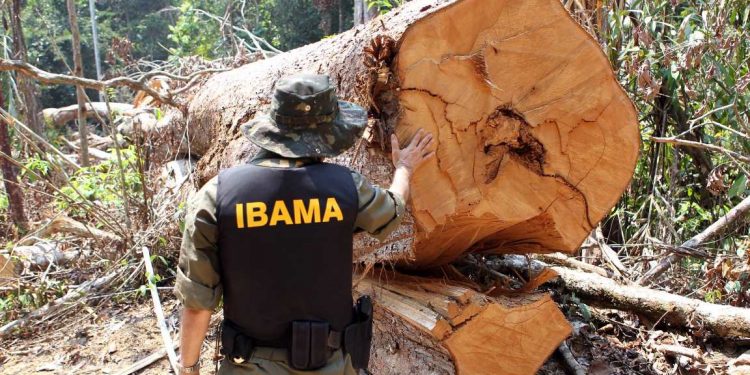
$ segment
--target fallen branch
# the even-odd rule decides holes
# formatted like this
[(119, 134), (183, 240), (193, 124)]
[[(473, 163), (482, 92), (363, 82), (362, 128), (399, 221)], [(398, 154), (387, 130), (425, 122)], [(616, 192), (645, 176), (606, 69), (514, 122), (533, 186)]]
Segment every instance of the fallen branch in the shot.
[(103, 81), (86, 78), (48, 72), (22, 61), (12, 60), (0, 59), (0, 71), (15, 71), (45, 84), (53, 84), (72, 85), (79, 86), (100, 91), (113, 87), (128, 87), (136, 91), (143, 91), (162, 102), (170, 105), (176, 108), (183, 108), (179, 104), (174, 101), (170, 92), (164, 95), (148, 86), (147, 82), (150, 78), (158, 76), (163, 76), (183, 81), (189, 81), (196, 76), (226, 71), (228, 69), (206, 69), (195, 72), (187, 76), (180, 76), (162, 71), (157, 71), (146, 73), (141, 76), (137, 79), (133, 79), (128, 77), (119, 77)]
[(558, 349), (558, 351), (564, 360), (565, 363), (570, 370), (573, 375), (586, 375), (586, 371), (578, 362), (569, 347), (566, 341), (563, 342)]
[[(45, 123), (50, 123), (57, 126), (61, 126), (76, 119), (78, 108), (78, 104), (57, 108), (47, 108), (41, 111), (39, 115), (44, 119)], [(107, 116), (107, 107), (105, 102), (94, 102), (90, 103), (86, 103), (84, 115), (86, 118), (93, 117), (95, 113), (102, 117)], [(134, 109), (133, 104), (124, 103), (110, 103), (112, 110), (119, 113)]]
[(686, 140), (679, 139), (675, 138), (669, 138), (651, 137), (651, 140), (657, 143), (663, 143), (672, 144), (678, 146), (697, 148), (710, 150), (722, 153), (727, 155), (738, 160), (742, 161), (746, 163), (750, 163), (750, 157), (741, 154), (715, 145), (705, 143)]
[[(110, 160), (112, 155), (95, 147), (89, 146), (89, 155), (95, 158), (103, 161)], [(62, 141), (71, 148), (78, 151), (81, 147), (75, 144), (64, 137), (61, 137)]]
[(166, 324), (162, 307), (155, 284), (151, 282), (151, 278), (154, 274), (152, 263), (151, 263), (149, 250), (146, 246), (142, 248), (144, 262), (146, 270), (147, 281), (154, 307), (154, 311), (162, 337), (166, 352), (170, 362), (170, 364), (175, 374), (180, 374), (177, 357), (174, 349), (175, 345), (171, 338), (169, 331)]
[(699, 349), (695, 348), (689, 348), (678, 345), (655, 344), (651, 346), (655, 350), (659, 352), (668, 354), (674, 357), (677, 356), (684, 356), (701, 362), (705, 361)]
[[(144, 358), (134, 363), (128, 367), (115, 373), (115, 375), (129, 375), (143, 369), (148, 366), (157, 361), (163, 358), (167, 354), (167, 350), (164, 348), (160, 348), (160, 349)], [(179, 342), (174, 343), (172, 350), (176, 350), (179, 346)]]
[[(60, 266), (71, 262), (80, 256), (80, 251), (73, 250), (71, 251), (62, 251), (57, 243), (45, 242), (40, 242), (29, 246), (15, 246), (11, 252), (11, 254), (14, 258), (18, 258), (25, 268), (33, 268), (44, 269), (53, 264)], [(9, 263), (13, 263), (12, 259)]]
[(629, 274), (628, 270), (620, 260), (618, 254), (607, 244), (602, 232), (600, 225), (595, 230), (595, 234), (594, 234), (596, 242), (602, 253), (604, 259), (611, 265), (613, 269), (619, 276), (623, 276), (627, 277)]
[[(676, 326), (691, 328), (705, 328), (723, 338), (730, 338), (750, 337), (750, 309), (714, 304), (640, 286), (622, 285), (611, 279), (594, 274), (574, 270), (564, 267), (553, 266), (552, 269), (558, 273), (566, 288), (575, 293), (577, 297), (593, 305), (637, 312), (657, 319), (661, 317), (663, 322)], [(506, 256), (505, 258), (491, 262), (491, 266), (525, 273), (529, 269), (536, 275), (548, 266), (541, 261), (531, 261), (530, 265), (524, 256)]]
[(65, 216), (58, 216), (44, 224), (39, 228), (20, 239), (17, 244), (19, 246), (32, 244), (38, 241), (39, 238), (48, 237), (56, 233), (69, 233), (81, 237), (94, 239), (100, 241), (123, 241), (122, 237), (113, 233), (90, 226), (84, 224)]
[(703, 231), (690, 239), (681, 245), (671, 254), (666, 258), (662, 260), (654, 267), (644, 274), (636, 283), (640, 285), (645, 285), (667, 271), (670, 267), (684, 256), (683, 252), (694, 252), (694, 248), (698, 247), (709, 239), (719, 234), (731, 224), (741, 218), (744, 218), (750, 209), (750, 197), (747, 197), (730, 211)]
[(119, 274), (118, 272), (113, 272), (99, 278), (85, 282), (79, 286), (74, 290), (70, 291), (64, 296), (48, 303), (24, 317), (10, 322), (0, 328), (0, 339), (11, 333), (16, 329), (23, 327), (32, 321), (49, 315), (58, 311), (66, 305), (74, 302), (88, 294), (103, 288), (111, 283)]
[(597, 274), (604, 277), (612, 277), (613, 273), (603, 268), (583, 262), (560, 253), (552, 253), (548, 254), (536, 254), (534, 257), (546, 263), (553, 264), (580, 269), (584, 271)]

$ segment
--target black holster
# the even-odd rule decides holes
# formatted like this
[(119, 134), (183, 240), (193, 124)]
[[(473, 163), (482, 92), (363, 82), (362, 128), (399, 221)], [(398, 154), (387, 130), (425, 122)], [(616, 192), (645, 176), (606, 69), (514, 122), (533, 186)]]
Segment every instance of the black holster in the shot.
[(373, 325), (372, 321), (373, 317), (373, 307), (372, 302), (369, 296), (362, 296), (357, 301), (354, 311), (354, 321), (344, 330), (344, 349), (350, 356), (352, 362), (352, 366), (356, 369), (367, 369), (369, 361)]
[(250, 357), (255, 346), (254, 340), (250, 337), (244, 334), (231, 323), (225, 319), (222, 324), (221, 339), (221, 353), (235, 363), (239, 364), (247, 361)]

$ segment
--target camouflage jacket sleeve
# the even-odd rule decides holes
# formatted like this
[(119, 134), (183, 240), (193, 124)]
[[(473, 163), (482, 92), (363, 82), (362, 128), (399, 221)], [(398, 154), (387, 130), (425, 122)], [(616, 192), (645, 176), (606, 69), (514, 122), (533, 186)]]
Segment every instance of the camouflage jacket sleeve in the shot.
[(175, 294), (185, 307), (197, 309), (212, 310), (218, 306), (222, 293), (217, 241), (218, 236), (216, 210), (217, 178), (215, 177), (207, 183), (189, 200), (186, 215), (175, 288)]
[(363, 176), (356, 172), (352, 171), (352, 176), (359, 195), (359, 209), (357, 218), (355, 224), (356, 229), (365, 231), (380, 241), (384, 240), (391, 233), (397, 228), (401, 221), (405, 207), (404, 199), (397, 194), (372, 184)]

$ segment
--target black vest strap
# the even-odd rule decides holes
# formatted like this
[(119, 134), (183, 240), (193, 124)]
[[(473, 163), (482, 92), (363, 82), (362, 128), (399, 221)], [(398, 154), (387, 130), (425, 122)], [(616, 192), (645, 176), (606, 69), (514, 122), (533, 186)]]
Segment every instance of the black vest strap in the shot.
[(340, 166), (321, 163), (297, 168), (269, 168), (251, 165), (245, 165), (222, 171), (218, 179), (217, 208), (219, 235), (219, 254), (224, 295), (224, 316), (244, 334), (270, 346), (285, 346), (289, 341), (292, 321), (301, 320), (328, 322), (332, 330), (343, 331), (352, 319), (352, 235), (358, 207), (358, 196), (349, 169)]

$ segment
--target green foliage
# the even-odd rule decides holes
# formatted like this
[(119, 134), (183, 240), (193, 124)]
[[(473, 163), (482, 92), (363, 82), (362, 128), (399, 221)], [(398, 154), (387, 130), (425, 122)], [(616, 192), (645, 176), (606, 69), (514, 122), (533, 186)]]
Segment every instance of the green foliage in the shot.
[(378, 9), (379, 13), (382, 14), (386, 13), (395, 7), (400, 6), (403, 2), (403, 0), (367, 0), (367, 4), (370, 9), (374, 8)]
[(317, 9), (313, 5), (313, 0), (273, 0), (264, 2), (268, 8), (268, 12), (270, 19), (267, 25), (268, 29), (263, 31), (261, 35), (265, 35), (278, 49), (285, 50), (292, 49), (319, 40), (324, 36), (319, 27), (321, 16)]
[[(54, 202), (59, 210), (69, 210), (73, 216), (83, 217), (86, 213), (75, 205), (86, 201), (95, 201), (106, 207), (123, 207), (122, 192), (119, 166), (113, 150), (113, 155), (111, 159), (94, 166), (81, 168), (71, 177), (68, 185), (61, 188), (60, 193), (56, 193)], [(128, 195), (137, 199), (142, 193), (141, 180), (137, 166), (138, 159), (136, 150), (133, 145), (128, 148), (122, 149), (121, 152), (125, 182), (125, 190)]]
[[(747, 195), (748, 169), (728, 154), (693, 148), (676, 148), (672, 145), (651, 142), (650, 137), (672, 137), (711, 144), (745, 155), (750, 153), (749, 91), (750, 79), (750, 26), (747, 0), (691, 0), (687, 1), (659, 0), (654, 1), (636, 0), (621, 9), (611, 2), (601, 29), (595, 30), (621, 81), (633, 99), (641, 116), (642, 133), (644, 138), (642, 152), (631, 189), (613, 214), (624, 243), (641, 243), (651, 237), (666, 243), (681, 243), (699, 232), (723, 215)], [(730, 238), (714, 244), (716, 252), (733, 252), (737, 247), (736, 241)], [(627, 254), (638, 255), (639, 249), (634, 248)]]
[(5, 211), (9, 208), (9, 199), (7, 194), (3, 192), (0, 192), (0, 212)]
[[(252, 42), (245, 33), (235, 30), (231, 26), (246, 30), (269, 41), (273, 45), (282, 50), (288, 50), (320, 40), (324, 35), (320, 28), (321, 16), (312, 0), (261, 0), (250, 3), (241, 3), (232, 2), (230, 7), (227, 0), (216, 1), (196, 0), (181, 0), (178, 20), (170, 28), (169, 39), (176, 45), (169, 50), (173, 55), (182, 56), (197, 55), (207, 58), (223, 57), (234, 53), (234, 42), (229, 38), (236, 38), (252, 46)], [(213, 17), (218, 16), (226, 20), (222, 25)], [(338, 14), (334, 20), (338, 23)]]
[(11, 290), (0, 296), (0, 324), (3, 324), (12, 319), (15, 319), (17, 313), (25, 311), (31, 311), (39, 308), (48, 302), (64, 295), (67, 290), (67, 286), (60, 281), (50, 278), (46, 278), (41, 281), (30, 286)]
[(169, 39), (176, 45), (170, 49), (170, 54), (183, 57), (195, 55), (210, 59), (220, 54), (218, 50), (222, 45), (222, 38), (219, 27), (213, 20), (207, 19), (195, 10), (198, 9), (214, 14), (221, 12), (222, 8), (226, 6), (226, 1), (186, 0), (182, 0), (179, 9), (179, 16), (175, 24), (169, 27)]
[(35, 155), (28, 159), (25, 164), (23, 169), (21, 169), (21, 177), (26, 178), (31, 182), (35, 182), (38, 177), (43, 177), (47, 176), (51, 167), (51, 163), (49, 161), (42, 159), (37, 155)]

